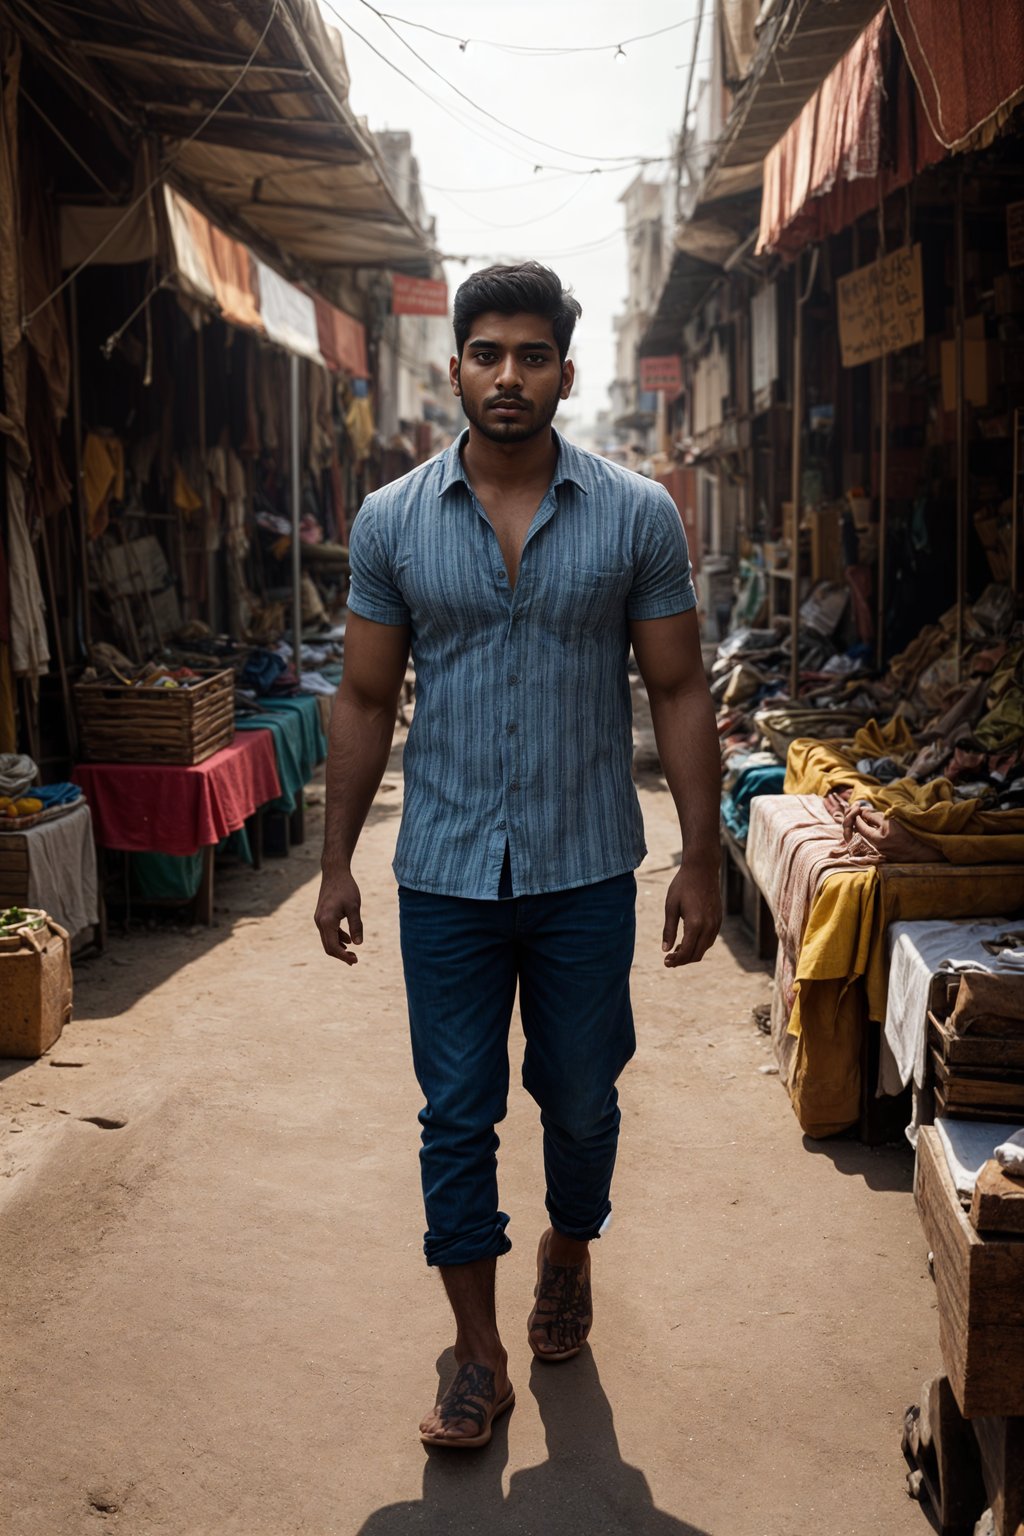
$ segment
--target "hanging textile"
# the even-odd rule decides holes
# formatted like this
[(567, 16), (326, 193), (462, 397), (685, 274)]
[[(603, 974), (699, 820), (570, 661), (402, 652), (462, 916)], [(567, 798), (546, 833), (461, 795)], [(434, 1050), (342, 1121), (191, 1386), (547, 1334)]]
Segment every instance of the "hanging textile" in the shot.
[(315, 307), (312, 299), (278, 274), (258, 258), (254, 258), (257, 273), (260, 314), (268, 337), (291, 352), (311, 359), (322, 366), (323, 358), (320, 349)]
[(984, 148), (1024, 97), (1024, 9), (1019, 0), (890, 0), (890, 12), (933, 134), (949, 151)]
[(170, 187), (165, 187), (165, 205), (175, 264), (179, 278), (187, 291), (200, 300), (215, 304), (224, 319), (233, 324), (264, 332), (251, 275), (251, 256), (246, 247), (223, 232), (182, 196)]
[(7, 472), (7, 509), (9, 548), (11, 659), (13, 674), (34, 680), (48, 670), (49, 650), (45, 620), (45, 606), (35, 557), (29, 536), (25, 512), (25, 481), (9, 462)]
[(347, 372), (352, 378), (369, 378), (365, 326), (317, 295), (314, 300), (318, 329), (320, 351), (330, 368)]

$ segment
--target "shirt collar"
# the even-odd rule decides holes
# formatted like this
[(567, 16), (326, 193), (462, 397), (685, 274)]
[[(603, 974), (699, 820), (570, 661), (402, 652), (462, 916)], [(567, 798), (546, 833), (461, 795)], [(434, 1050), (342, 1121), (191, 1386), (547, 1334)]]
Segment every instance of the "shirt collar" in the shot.
[[(556, 430), (552, 429), (558, 448), (558, 459), (551, 485), (554, 490), (565, 481), (571, 482), (586, 494), (589, 490), (590, 477), (585, 455)], [(468, 437), (468, 428), (465, 428), (441, 457), (442, 473), (438, 496), (442, 496), (455, 484), (460, 482), (470, 487), (463, 465), (461, 454)]]

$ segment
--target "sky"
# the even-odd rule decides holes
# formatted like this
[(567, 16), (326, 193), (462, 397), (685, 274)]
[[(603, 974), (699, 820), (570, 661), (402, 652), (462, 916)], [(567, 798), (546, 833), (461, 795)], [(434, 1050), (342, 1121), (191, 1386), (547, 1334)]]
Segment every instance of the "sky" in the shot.
[[(669, 156), (681, 120), (698, 0), (587, 0), (515, 0), (514, 5), (478, 0), (375, 0), (395, 28), (391, 31), (368, 0), (318, 0), (326, 21), (341, 31), (351, 79), (350, 105), (375, 130), (410, 130), (428, 212), (436, 216), (441, 250), (469, 261), (446, 261), (450, 297), (464, 275), (493, 261), (534, 257), (554, 267), (584, 308), (572, 350), (579, 383), (559, 416), (566, 424), (590, 422), (608, 404), (607, 391), (614, 375), (613, 315), (623, 306), (627, 288), (623, 209), (618, 200), (638, 172), (637, 158)], [(706, 0), (695, 84), (708, 70), (713, 5)], [(618, 42), (663, 28), (673, 29), (644, 41), (623, 42), (623, 54), (615, 55)], [(667, 162), (646, 167), (647, 178), (660, 179), (670, 170)], [(593, 50), (544, 54), (505, 51), (509, 48)], [(393, 63), (429, 92), (431, 100), (395, 72)], [(469, 44), (431, 35), (428, 26)], [(420, 63), (403, 44), (403, 39), (423, 57)]]

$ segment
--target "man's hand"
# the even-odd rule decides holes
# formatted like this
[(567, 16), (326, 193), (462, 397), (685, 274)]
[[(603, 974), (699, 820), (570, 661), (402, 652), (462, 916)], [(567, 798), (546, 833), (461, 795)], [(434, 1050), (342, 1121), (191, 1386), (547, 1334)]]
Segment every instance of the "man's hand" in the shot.
[[(357, 964), (357, 956), (348, 946), (361, 945), (363, 938), (360, 910), (361, 900), (359, 889), (350, 873), (331, 877), (324, 873), (315, 916), (315, 920), (325, 952), (351, 966)], [(347, 931), (340, 925), (347, 922)]]
[[(684, 863), (671, 882), (666, 899), (662, 948), (665, 953), (664, 965), (671, 968), (698, 962), (715, 941), (722, 923), (722, 908), (718, 868), (715, 863), (688, 866)], [(676, 940), (680, 920), (683, 925), (683, 936), (677, 945)]]

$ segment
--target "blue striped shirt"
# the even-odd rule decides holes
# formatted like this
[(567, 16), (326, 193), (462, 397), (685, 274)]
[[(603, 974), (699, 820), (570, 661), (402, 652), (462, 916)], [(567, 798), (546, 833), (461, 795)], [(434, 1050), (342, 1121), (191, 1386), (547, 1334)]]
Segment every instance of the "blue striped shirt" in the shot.
[(460, 438), (444, 453), (367, 497), (352, 530), (350, 610), (378, 624), (409, 625), (417, 680), (416, 708), (404, 755), (405, 801), (394, 866), (399, 884), (430, 893), (495, 900), (507, 844), (514, 895), (546, 893), (592, 883), (635, 869), (646, 853), (641, 812), (633, 783), (628, 621), (666, 617), (696, 606), (686, 541), (678, 510), (663, 487), (570, 444), (556, 432), (559, 453), (555, 475), (527, 533), (517, 580), (512, 591), (496, 536), (463, 471)]

